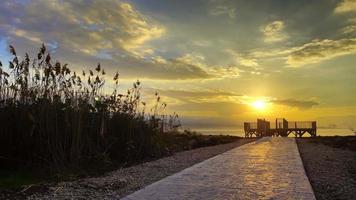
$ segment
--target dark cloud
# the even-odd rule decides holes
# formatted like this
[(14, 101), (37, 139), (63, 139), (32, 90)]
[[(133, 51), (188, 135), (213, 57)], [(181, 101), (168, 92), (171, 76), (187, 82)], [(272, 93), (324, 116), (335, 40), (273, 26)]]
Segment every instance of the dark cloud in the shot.
[(150, 93), (151, 93), (155, 91), (159, 92), (161, 95), (168, 96), (172, 98), (175, 98), (183, 100), (189, 100), (187, 101), (193, 100), (197, 100), (202, 99), (211, 98), (211, 100), (217, 100), (218, 97), (237, 97), (241, 96), (241, 95), (231, 92), (219, 90), (172, 90), (156, 89), (152, 88), (146, 90)]
[(292, 107), (296, 107), (300, 109), (308, 109), (313, 107), (319, 105), (319, 103), (314, 101), (307, 101), (291, 99), (285, 99), (281, 100), (276, 100), (270, 101), (276, 104), (278, 104)]

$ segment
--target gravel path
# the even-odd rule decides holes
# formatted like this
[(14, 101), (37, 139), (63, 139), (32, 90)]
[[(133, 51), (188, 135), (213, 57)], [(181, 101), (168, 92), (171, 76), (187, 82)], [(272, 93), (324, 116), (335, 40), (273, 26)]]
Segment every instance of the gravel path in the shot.
[(223, 200), (248, 199), (302, 199), (311, 200), (315, 199), (313, 191), (304, 170), (297, 146), (294, 138), (280, 138), (265, 137), (254, 142), (231, 150), (195, 165), (182, 171), (152, 184), (122, 199), (125, 200), (180, 200), (185, 199), (198, 200), (202, 199), (207, 200), (214, 200), (219, 199)]
[(339, 148), (335, 148), (313, 142), (307, 139), (298, 139), (298, 146), (304, 165), (306, 171), (315, 194), (318, 200), (331, 199), (336, 199), (340, 200), (345, 199), (356, 200), (356, 151), (343, 150)]
[(118, 199), (124, 196), (142, 188), (165, 177), (173, 174), (200, 162), (219, 154), (252, 141), (255, 139), (241, 139), (236, 142), (220, 145), (205, 147), (177, 153), (172, 156), (126, 168), (119, 169), (101, 177), (82, 179), (70, 182), (62, 182), (50, 187), (49, 189), (49, 193), (43, 194), (35, 194), (27, 198), (30, 199)]

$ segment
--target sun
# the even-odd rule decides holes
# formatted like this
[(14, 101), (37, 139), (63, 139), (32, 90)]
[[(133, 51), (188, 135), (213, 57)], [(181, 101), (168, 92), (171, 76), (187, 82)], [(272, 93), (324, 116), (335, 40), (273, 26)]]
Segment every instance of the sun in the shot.
[(256, 100), (254, 101), (253, 101), (251, 105), (253, 105), (251, 106), (257, 110), (260, 110), (261, 111), (265, 109), (267, 105), (266, 101), (262, 100)]

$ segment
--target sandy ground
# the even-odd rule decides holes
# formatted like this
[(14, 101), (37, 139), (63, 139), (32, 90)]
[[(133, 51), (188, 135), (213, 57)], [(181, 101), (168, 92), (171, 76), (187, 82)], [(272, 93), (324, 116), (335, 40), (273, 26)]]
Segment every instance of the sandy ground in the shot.
[(27, 199), (118, 199), (127, 195), (167, 176), (171, 175), (195, 164), (239, 146), (249, 142), (254, 141), (254, 139), (243, 139), (236, 142), (220, 145), (205, 147), (177, 153), (172, 156), (130, 167), (121, 169), (111, 172), (104, 176), (93, 178), (87, 178), (69, 182), (61, 182), (49, 187), (47, 193), (32, 194), (31, 196), (27, 196)]
[[(344, 148), (343, 145), (336, 145), (338, 139), (329, 138), (323, 138), (311, 139), (297, 139), (299, 149), (307, 175), (313, 188), (315, 195), (318, 200), (331, 199), (349, 199), (356, 200), (356, 151), (351, 151), (350, 148)], [(340, 146), (337, 148), (334, 146)]]

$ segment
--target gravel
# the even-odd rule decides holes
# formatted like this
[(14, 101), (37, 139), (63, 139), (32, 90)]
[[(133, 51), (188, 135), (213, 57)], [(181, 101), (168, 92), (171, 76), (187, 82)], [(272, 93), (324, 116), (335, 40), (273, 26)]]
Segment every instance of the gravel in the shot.
[(335, 148), (321, 143), (321, 142), (315, 140), (322, 140), (322, 138), (317, 139), (298, 139), (297, 141), (299, 149), (307, 175), (312, 186), (316, 197), (318, 200), (331, 199), (356, 199), (356, 151), (347, 150), (339, 148)]
[(27, 199), (118, 199), (144, 187), (165, 177), (173, 174), (200, 162), (234, 148), (255, 140), (253, 139), (242, 139), (235, 142), (226, 144), (219, 145), (200, 148), (187, 151), (179, 152), (171, 156), (133, 166), (126, 168), (122, 168), (111, 172), (101, 177), (96, 177), (86, 178), (68, 182), (61, 182), (51, 186), (47, 186), (47, 192), (35, 193), (29, 196), (26, 196)]

